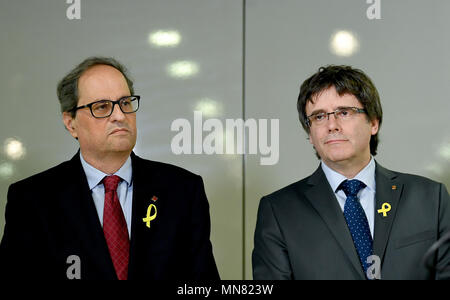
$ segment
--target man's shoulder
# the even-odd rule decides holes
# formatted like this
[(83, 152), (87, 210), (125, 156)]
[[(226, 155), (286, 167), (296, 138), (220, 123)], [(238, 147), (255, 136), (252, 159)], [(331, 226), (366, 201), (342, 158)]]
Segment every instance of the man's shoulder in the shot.
[(441, 183), (437, 181), (427, 177), (419, 175), (413, 174), (408, 173), (396, 172), (398, 175), (398, 177), (406, 182), (410, 182), (415, 184), (430, 185), (440, 185)]
[(293, 201), (298, 201), (298, 199), (304, 197), (303, 194), (307, 189), (309, 185), (308, 182), (312, 175), (292, 183), (273, 192), (262, 197), (261, 201), (267, 201), (275, 205), (279, 205), (283, 206), (287, 205)]
[(73, 174), (74, 170), (73, 171), (73, 166), (70, 162), (72, 161), (66, 161), (59, 164), (48, 169), (35, 174), (20, 180), (12, 184), (11, 183), (11, 187), (16, 188), (21, 188), (21, 189), (33, 186), (45, 184), (47, 185), (51, 182), (53, 182), (56, 180), (63, 180), (63, 178), (70, 174)]
[(164, 162), (157, 161), (146, 159), (135, 155), (132, 157), (133, 161), (133, 168), (137, 168), (141, 172), (151, 172), (152, 174), (156, 174), (161, 177), (165, 177), (185, 179), (192, 178), (199, 178), (200, 176), (188, 170), (176, 165)]
[(399, 181), (407, 184), (419, 186), (437, 186), (443, 184), (439, 182), (430, 178), (420, 175), (391, 170), (383, 167), (378, 164), (377, 163), (377, 167), (376, 171), (389, 178), (398, 180)]

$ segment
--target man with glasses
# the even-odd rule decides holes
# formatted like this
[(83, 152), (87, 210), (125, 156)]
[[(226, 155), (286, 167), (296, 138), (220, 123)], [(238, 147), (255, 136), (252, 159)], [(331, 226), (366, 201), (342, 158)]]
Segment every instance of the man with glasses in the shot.
[(68, 279), (219, 279), (210, 241), (210, 224), (209, 207), (201, 177), (177, 167), (140, 158), (133, 153), (137, 135), (136, 118), (141, 96), (134, 95), (133, 84), (122, 65), (113, 58), (91, 57), (82, 62), (61, 80), (57, 89), (65, 127), (78, 142), (81, 149), (72, 159), (44, 172), (11, 185), (9, 189), (6, 210), (6, 224), (0, 248), (0, 278)]
[(371, 80), (360, 70), (345, 66), (329, 66), (321, 68), (301, 85), (297, 106), (300, 121), (321, 162), (317, 170), (310, 176), (262, 198), (260, 202), (254, 242), (253, 261), (253, 279), (445, 279), (449, 279), (450, 249), (448, 244), (437, 250), (433, 257), (433, 265), (430, 269), (422, 260), (428, 249), (450, 230), (450, 197), (444, 185), (423, 177), (395, 172), (384, 168), (374, 160), (377, 150), (379, 129), (382, 121), (382, 110), (378, 93)]

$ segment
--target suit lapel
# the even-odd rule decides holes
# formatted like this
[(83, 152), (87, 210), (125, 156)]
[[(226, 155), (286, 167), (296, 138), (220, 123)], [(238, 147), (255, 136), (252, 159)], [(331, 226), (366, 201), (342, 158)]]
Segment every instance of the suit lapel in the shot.
[(69, 181), (69, 186), (64, 190), (65, 196), (63, 197), (66, 210), (67, 223), (72, 225), (80, 241), (81, 249), (81, 259), (83, 278), (89, 279), (92, 275), (94, 278), (111, 279), (117, 279), (115, 272), (103, 232), (87, 181), (78, 153), (70, 161), (70, 173), (72, 177)]
[(308, 181), (309, 188), (304, 193), (306, 197), (321, 217), (338, 243), (356, 271), (360, 275), (361, 279), (365, 279), (365, 276), (349, 230), (344, 217), (342, 211), (321, 167), (319, 167), (310, 177)]
[[(133, 153), (131, 153), (133, 173), (133, 194), (131, 235), (130, 244), (130, 257), (128, 275), (128, 279), (138, 278), (142, 276), (149, 278), (157, 278), (157, 274), (153, 274), (155, 269), (154, 266), (158, 261), (148, 259), (156, 247), (152, 242), (159, 231), (159, 224), (166, 211), (167, 190), (161, 189), (158, 179), (159, 177), (158, 168), (148, 167), (148, 161), (144, 161)], [(147, 211), (150, 205), (155, 205), (157, 214), (155, 218), (148, 223), (149, 227), (143, 219), (146, 218)], [(155, 208), (151, 208), (151, 215), (155, 213)]]
[[(374, 243), (374, 254), (378, 255), (383, 263), (384, 256), (386, 247), (396, 213), (403, 187), (403, 183), (398, 180), (395, 173), (384, 168), (377, 163), (375, 175), (376, 180), (375, 209)], [(387, 212), (385, 217), (382, 211), (377, 211), (383, 208), (383, 204), (389, 204), (391, 209)]]

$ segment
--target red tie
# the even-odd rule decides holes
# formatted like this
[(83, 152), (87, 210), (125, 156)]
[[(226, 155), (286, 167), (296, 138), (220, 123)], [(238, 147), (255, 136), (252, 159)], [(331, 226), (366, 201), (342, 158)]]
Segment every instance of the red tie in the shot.
[(105, 188), (105, 196), (103, 218), (103, 228), (104, 234), (116, 273), (119, 280), (126, 280), (128, 273), (129, 249), (129, 240), (127, 226), (117, 194), (117, 188), (121, 178), (113, 174), (113, 176), (108, 176), (103, 179), (103, 183)]

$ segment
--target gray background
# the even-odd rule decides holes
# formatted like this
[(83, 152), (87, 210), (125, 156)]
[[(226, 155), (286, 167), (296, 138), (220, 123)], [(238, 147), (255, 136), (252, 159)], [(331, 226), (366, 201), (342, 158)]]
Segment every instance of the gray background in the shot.
[[(142, 96), (141, 107), (137, 117), (139, 138), (134, 152), (145, 158), (176, 164), (202, 176), (210, 204), (214, 252), (222, 279), (251, 279), (251, 255), (257, 208), (260, 197), (311, 174), (318, 165), (318, 161), (297, 119), (296, 102), (300, 83), (324, 64), (348, 64), (362, 69), (372, 78), (380, 93), (384, 114), (380, 135), (381, 141), (376, 159), (384, 166), (398, 171), (419, 174), (445, 183), (450, 189), (450, 103), (448, 98), (450, 86), (450, 2), (443, 0), (422, 1), (410, 0), (381, 1), (381, 19), (368, 20), (366, 12), (370, 5), (363, 0), (130, 0), (81, 0), (81, 20), (70, 20), (65, 16), (68, 5), (65, 0), (17, 1), (0, 0), (0, 79), (1, 99), (0, 124), (0, 236), (4, 227), (4, 210), (8, 186), (14, 182), (51, 167), (72, 157), (79, 146), (63, 128), (56, 92), (56, 84), (70, 69), (87, 57), (93, 55), (114, 56), (126, 65), (135, 81), (135, 92)], [(217, 118), (225, 124), (225, 119), (279, 119), (279, 162), (270, 166), (260, 166), (260, 155), (193, 155), (174, 155), (171, 150), (171, 140), (177, 134), (169, 128), (175, 119), (184, 118), (193, 122), (193, 113), (204, 98), (215, 105), (216, 112), (203, 118)], [(347, 57), (337, 56), (330, 51), (330, 38), (338, 30), (352, 31), (359, 43), (358, 51)], [(175, 47), (155, 47), (148, 42), (149, 34), (158, 30), (177, 30), (181, 36), (181, 42)], [(188, 78), (172, 78), (167, 71), (167, 65), (180, 60), (194, 61), (198, 66), (198, 73)], [(19, 140), (26, 152), (18, 160), (9, 156), (4, 146), (10, 137)]]

